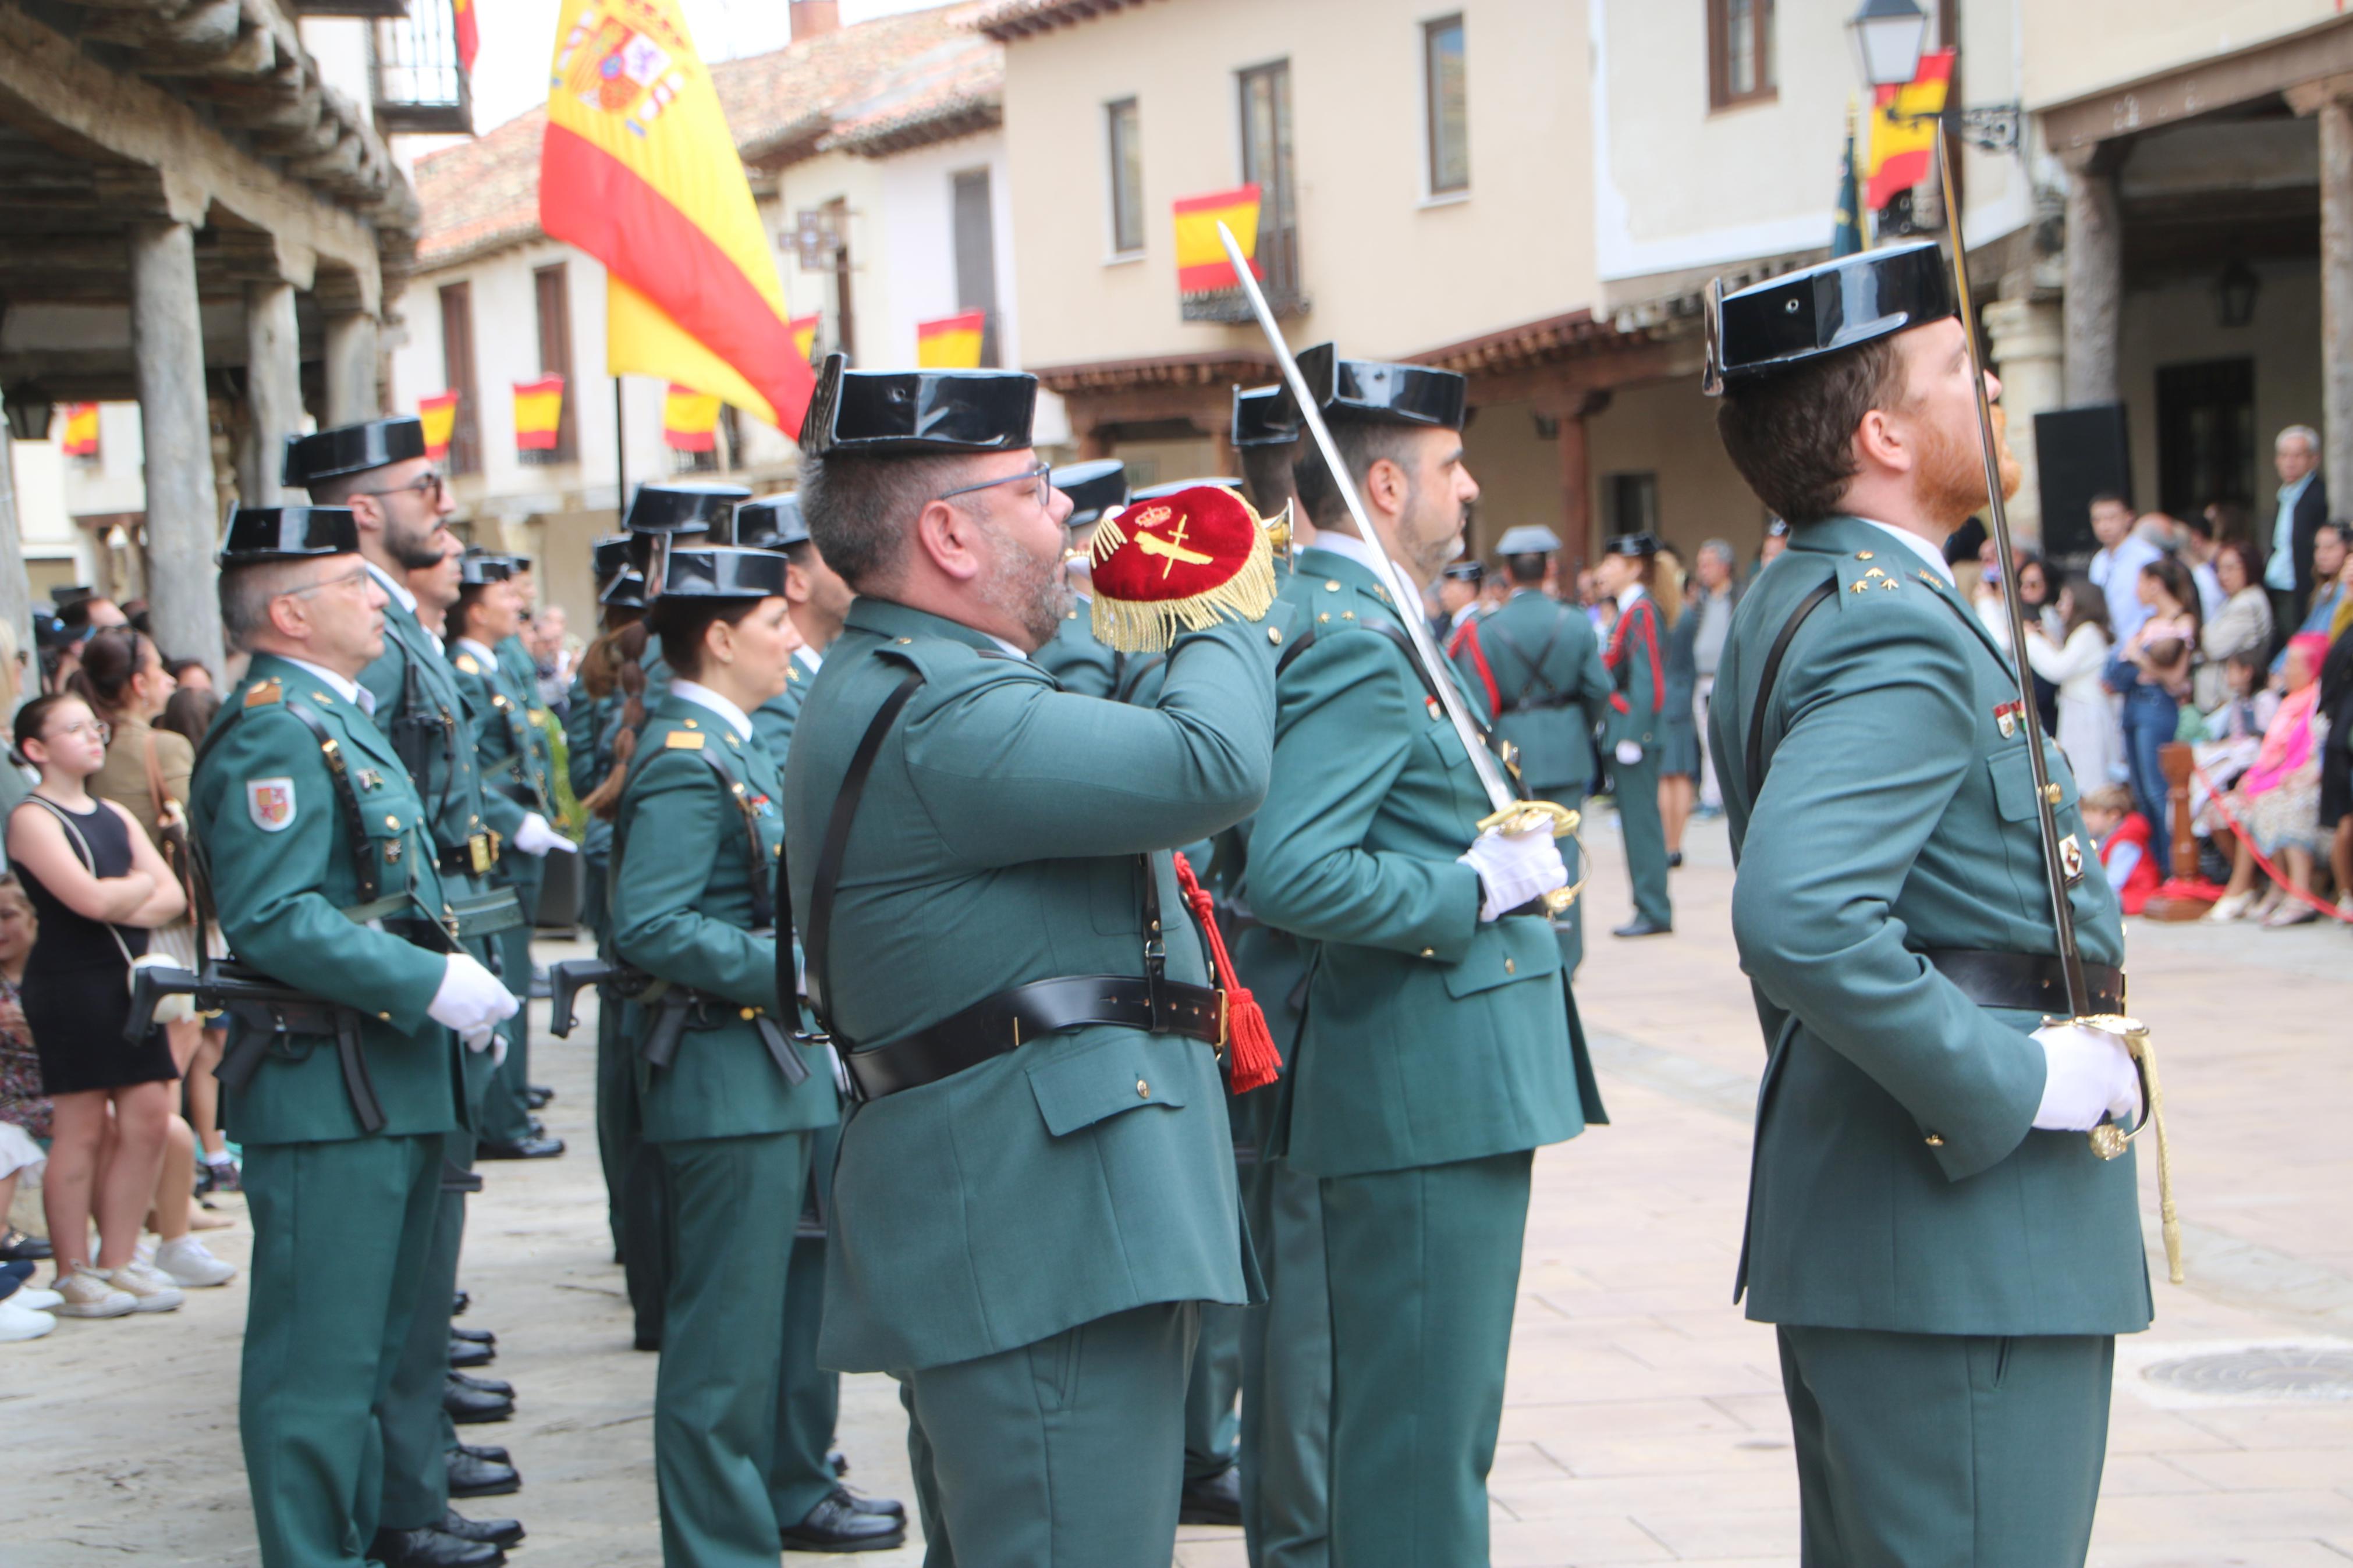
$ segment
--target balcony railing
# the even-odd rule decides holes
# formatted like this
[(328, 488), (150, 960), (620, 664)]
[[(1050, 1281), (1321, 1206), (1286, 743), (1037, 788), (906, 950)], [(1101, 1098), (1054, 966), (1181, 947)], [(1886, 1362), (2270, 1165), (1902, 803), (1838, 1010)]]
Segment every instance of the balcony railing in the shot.
[[(451, 0), (406, 0), (394, 14), (368, 13), (378, 16), (370, 31), (375, 115), (382, 132), (471, 133), (470, 86), (459, 63)], [(364, 0), (334, 0), (338, 4), (361, 4)]]

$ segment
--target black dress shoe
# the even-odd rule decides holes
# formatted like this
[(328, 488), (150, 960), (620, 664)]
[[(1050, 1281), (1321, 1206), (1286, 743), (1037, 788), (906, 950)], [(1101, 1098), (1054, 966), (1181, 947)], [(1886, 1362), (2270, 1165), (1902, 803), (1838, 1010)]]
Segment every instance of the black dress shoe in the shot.
[(462, 1341), (495, 1348), (497, 1340), (495, 1332), (487, 1329), (472, 1328), (461, 1328), (454, 1326), (448, 1331), (453, 1340)]
[(505, 1380), (480, 1377), (451, 1370), (448, 1374), (449, 1384), (480, 1393), (493, 1395), (512, 1401), (516, 1394), (513, 1385)]
[(448, 1509), (436, 1529), (441, 1533), (467, 1541), (491, 1545), (502, 1549), (515, 1545), (525, 1538), (525, 1529), (519, 1521), (509, 1519), (470, 1520)]
[(449, 1342), (448, 1363), (452, 1368), (470, 1368), (489, 1365), (495, 1358), (495, 1351), (491, 1345), (475, 1340), (457, 1338), (453, 1335)]
[(379, 1530), (366, 1555), (387, 1568), (497, 1568), (506, 1561), (504, 1551), (494, 1545), (460, 1539), (429, 1527), (407, 1531)]
[(1242, 1523), (1238, 1466), (1229, 1466), (1215, 1475), (1186, 1481), (1180, 1495), (1179, 1523), (1237, 1526)]
[(1612, 935), (1620, 938), (1632, 938), (1671, 933), (1672, 929), (1671, 923), (1651, 921), (1641, 917), (1638, 918), (1612, 931)]
[(528, 1110), (535, 1111), (543, 1109), (556, 1098), (556, 1092), (552, 1087), (538, 1085), (528, 1085), (524, 1091), (524, 1100)]
[(491, 1445), (470, 1445), (459, 1443), (453, 1446), (455, 1453), (490, 1463), (501, 1465), (512, 1465), (512, 1455), (505, 1447)]
[(511, 1419), (515, 1410), (512, 1399), (475, 1391), (455, 1384), (447, 1384), (442, 1397), (445, 1411), (456, 1425), (495, 1423)]
[(1668, 858), (1668, 865), (1670, 869), (1681, 868), (1685, 861), (1682, 851), (1671, 851)]
[(534, 1136), (517, 1142), (509, 1142), (484, 1141), (478, 1145), (476, 1155), (477, 1161), (533, 1160), (558, 1157), (566, 1151), (563, 1140), (543, 1136)]
[(848, 1499), (850, 1506), (859, 1512), (892, 1519), (903, 1524), (907, 1514), (904, 1504), (896, 1499), (864, 1496), (846, 1487), (836, 1488), (838, 1494)]
[(453, 1318), (463, 1315), (468, 1310), (470, 1304), (470, 1293), (463, 1289), (458, 1289), (453, 1292), (451, 1306), (451, 1314)]
[(0, 1261), (39, 1261), (53, 1258), (52, 1243), (46, 1238), (34, 1237), (11, 1226), (0, 1231)]
[(836, 1478), (846, 1477), (849, 1469), (849, 1465), (845, 1454), (838, 1449), (828, 1453), (828, 1463)]
[(780, 1542), (785, 1550), (820, 1552), (852, 1552), (896, 1549), (905, 1542), (904, 1521), (891, 1517), (860, 1511), (844, 1489), (837, 1489), (819, 1502), (800, 1522), (780, 1531)]
[[(512, 1494), (522, 1488), (518, 1470), (504, 1458), (504, 1449), (478, 1450), (461, 1445), (447, 1453), (449, 1495), (454, 1498), (488, 1497)], [(496, 1460), (483, 1456), (491, 1452), (500, 1456)]]

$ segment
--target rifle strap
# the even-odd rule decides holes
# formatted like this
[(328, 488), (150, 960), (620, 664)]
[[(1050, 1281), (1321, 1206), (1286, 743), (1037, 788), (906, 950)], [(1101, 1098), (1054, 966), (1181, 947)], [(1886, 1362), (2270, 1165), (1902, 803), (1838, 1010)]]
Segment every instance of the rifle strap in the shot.
[(1839, 590), (1835, 574), (1803, 597), (1769, 647), (1754, 701), (1746, 748), (1746, 772), (1751, 809), (1761, 788), (1767, 760), (1764, 748), (1766, 728), (1772, 698), (1781, 664), (1799, 627), (1815, 609)]
[[(837, 1047), (847, 1050), (851, 1044), (835, 1029), (830, 1015), (829, 933), (848, 841), (869, 777), (885, 738), (925, 677), (920, 668), (911, 670), (883, 700), (853, 752), (829, 816), (813, 880), (808, 923), (801, 932), (807, 960), (808, 999), (823, 1027), (836, 1037)], [(793, 994), (790, 931), (793, 913), (786, 858), (780, 852), (776, 865), (776, 905), (780, 917), (777, 948), (779, 1001)]]

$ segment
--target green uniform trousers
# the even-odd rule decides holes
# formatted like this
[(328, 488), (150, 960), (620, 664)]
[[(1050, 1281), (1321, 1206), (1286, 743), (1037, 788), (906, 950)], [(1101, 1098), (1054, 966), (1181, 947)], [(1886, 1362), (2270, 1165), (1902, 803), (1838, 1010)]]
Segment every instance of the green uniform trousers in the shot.
[[(1270, 1300), (1245, 1317), (1240, 1449), (1243, 1518), (1250, 1568), (1324, 1568), (1329, 1562), (1328, 1472), (1331, 1397), (1331, 1323), (1319, 1184), (1281, 1160), (1261, 1157), (1245, 1194), (1251, 1233)], [(1271, 1106), (1277, 1097), (1271, 1089), (1244, 1099)]]
[(1196, 1346), (1187, 1376), (1183, 1477), (1187, 1483), (1219, 1477), (1237, 1463), (1239, 1437), (1238, 1399), (1240, 1388), (1241, 1340), (1244, 1321), (1252, 1308), (1206, 1302), (1201, 1307)]
[(1658, 800), (1661, 756), (1657, 747), (1645, 747), (1639, 763), (1611, 763), (1614, 797), (1620, 817), (1636, 912), (1641, 918), (1663, 924), (1672, 923), (1668, 885), (1668, 858)]
[(1489, 1560), (1487, 1479), (1497, 1441), (1531, 1179), (1532, 1155), (1525, 1151), (1435, 1166), (1322, 1179), (1321, 1193), (1332, 1321), (1331, 1558), (1347, 1568), (1455, 1568)]
[[(455, 1293), (467, 1209), (466, 1195), (474, 1186), (475, 1135), (461, 1128), (441, 1135), (436, 1170), (438, 1190), (433, 1237), (417, 1282), (418, 1304), (390, 1387), (385, 1411), (382, 1524), (392, 1529), (416, 1529), (439, 1522), (448, 1504), (446, 1454), (458, 1439), (443, 1402), (448, 1370), (450, 1310)], [(491, 1070), (490, 1053), (466, 1053), (465, 1074), (469, 1100), (478, 1107)]]
[(339, 1142), (244, 1146), (245, 1191), (255, 1232), (240, 1390), (241, 1437), (264, 1568), (359, 1568), (378, 1523), (385, 1447), (382, 1426), (391, 1380), (420, 1304), (426, 1257), (434, 1237), (440, 1176), (439, 1137), (377, 1137)]
[(1198, 1317), (1198, 1302), (1145, 1306), (1087, 1322), (1027, 1346), (902, 1375), (902, 1397), (910, 1414), (910, 1451), (926, 1546), (927, 1568), (1166, 1568), (1174, 1553), (1179, 1489), (1171, 1482), (1182, 1465), (1185, 1398)]
[[(1563, 976), (1572, 978), (1581, 963), (1583, 952), (1582, 919), (1585, 900), (1582, 896), (1552, 922), (1563, 962)], [(1570, 810), (1583, 812), (1586, 786), (1580, 783), (1533, 788), (1531, 793), (1535, 798), (1554, 802)], [(1571, 838), (1559, 841), (1559, 847), (1567, 865), (1571, 886), (1587, 875), (1590, 866), (1580, 852), (1578, 840)], [(1580, 833), (1590, 833), (1590, 824), (1580, 827)], [(1663, 844), (1662, 826), (1660, 842)]]
[(529, 1138), (531, 1114), (524, 1091), (530, 1080), (529, 999), (533, 971), (531, 943), (544, 868), (540, 859), (512, 849), (500, 859), (494, 883), (516, 889), (524, 915), (524, 923), (495, 936), (501, 979), (522, 1005), (511, 1023), (510, 1045), (504, 1062), (497, 1069), (483, 1108), (482, 1137), (496, 1142), (515, 1142)]
[(1804, 1568), (2080, 1568), (2086, 1559), (2103, 1468), (2110, 1408), (2115, 1342), (2112, 1336), (1951, 1336), (1784, 1326), (1777, 1334), (1799, 1477)]
[(785, 1340), (787, 1263), (808, 1163), (808, 1134), (784, 1132), (649, 1144), (668, 1173), (670, 1268), (654, 1412), (655, 1470), (666, 1568), (776, 1568), (780, 1524), (771, 1506), (768, 1483), (776, 1438), (777, 1385)]
[[(788, 1259), (783, 1355), (779, 1379), (775, 1459), (770, 1477), (771, 1503), (780, 1526), (797, 1524), (833, 1490), (839, 1481), (829, 1463), (839, 1405), (839, 1374), (819, 1368), (815, 1358), (823, 1319), (827, 1242), (823, 1237), (795, 1237)], [(820, 1194), (818, 1213), (829, 1215), (832, 1171), (841, 1131), (838, 1123), (811, 1131), (808, 1188)]]

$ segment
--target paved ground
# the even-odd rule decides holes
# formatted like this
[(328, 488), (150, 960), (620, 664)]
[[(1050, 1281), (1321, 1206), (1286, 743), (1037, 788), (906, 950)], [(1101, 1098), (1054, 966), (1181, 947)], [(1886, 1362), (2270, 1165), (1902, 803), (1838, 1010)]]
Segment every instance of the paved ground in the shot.
[[(1678, 934), (1633, 945), (1594, 937), (1578, 989), (1615, 1124), (1540, 1156), (1493, 1504), (1495, 1564), (1794, 1563), (1795, 1491), (1768, 1331), (1744, 1322), (1729, 1300), (1748, 1145), (1747, 1111), (1763, 1052), (1727, 932), (1728, 856), (1721, 826), (1701, 824), (1676, 883)], [(2353, 1157), (2339, 1131), (2353, 1120), (2353, 933), (2135, 925), (2132, 1005), (2157, 1028), (2172, 1114), (2191, 1284), (2157, 1287), (2158, 1327), (2122, 1347), (2095, 1563), (2118, 1568), (2353, 1563), (2353, 1376), (2327, 1398), (2189, 1393), (2147, 1375), (2163, 1363), (2255, 1346), (2353, 1351)], [(125, 1558), (160, 1564), (250, 1564), (255, 1559), (236, 1442), (234, 1396), (243, 1282), (164, 1318), (66, 1324), (46, 1341), (0, 1348), (0, 1559), (15, 1568), (67, 1568)], [(521, 1385), (521, 1415), (479, 1435), (514, 1448), (529, 1484), (510, 1504), (533, 1530), (519, 1563), (637, 1568), (658, 1561), (648, 1421), (654, 1359), (631, 1352), (593, 1150), (588, 1052), (553, 1045), (540, 1076), (561, 1090), (548, 1118), (575, 1151), (558, 1163), (492, 1168), (491, 1191), (478, 1201), (464, 1269), (480, 1322), (502, 1336), (496, 1373)], [(887, 1380), (850, 1379), (841, 1435), (859, 1485), (906, 1496), (900, 1412)], [(1589, 919), (1604, 930), (1627, 917), (1624, 879), (1605, 824)], [(1188, 1529), (1177, 1550), (1184, 1568), (1232, 1568), (1244, 1561), (1236, 1532)], [(2143, 1161), (2145, 1206), (2155, 1215), (2153, 1162)], [(214, 1245), (241, 1262), (242, 1228)], [(869, 1561), (916, 1563), (914, 1548)]]

